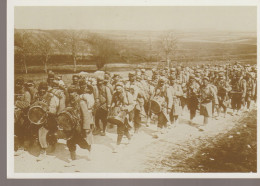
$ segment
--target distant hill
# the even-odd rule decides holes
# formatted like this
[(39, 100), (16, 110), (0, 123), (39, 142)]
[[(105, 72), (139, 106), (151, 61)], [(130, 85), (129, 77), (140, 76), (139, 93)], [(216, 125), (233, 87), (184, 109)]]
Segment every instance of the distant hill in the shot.
[[(178, 46), (174, 54), (170, 56), (171, 60), (180, 63), (205, 62), (209, 61), (218, 63), (220, 61), (238, 61), (252, 63), (256, 63), (257, 43), (256, 33), (248, 32), (189, 32), (173, 31), (177, 39), (177, 44)], [(144, 63), (165, 61), (165, 57), (158, 43), (165, 31), (122, 31), (86, 30), (80, 30), (80, 33), (77, 57), (78, 63), (80, 65), (94, 65), (98, 61), (96, 48), (91, 41), (90, 37), (94, 34), (107, 39), (115, 44), (114, 48), (115, 50), (111, 58), (108, 63)], [(73, 60), (71, 57), (72, 51), (70, 45), (66, 45), (69, 41), (64, 36), (65, 34), (70, 32), (70, 30), (57, 30), (15, 29), (15, 34), (28, 33), (31, 45), (37, 45), (42, 38), (47, 39), (52, 47), (53, 51), (51, 55), (49, 63), (52, 65), (73, 65)], [(27, 59), (26, 59), (29, 66), (40, 66), (43, 64), (39, 62), (40, 56), (32, 51)], [(16, 69), (23, 68), (18, 55), (15, 60)], [(21, 47), (17, 44), (15, 36), (15, 51), (19, 53)]]

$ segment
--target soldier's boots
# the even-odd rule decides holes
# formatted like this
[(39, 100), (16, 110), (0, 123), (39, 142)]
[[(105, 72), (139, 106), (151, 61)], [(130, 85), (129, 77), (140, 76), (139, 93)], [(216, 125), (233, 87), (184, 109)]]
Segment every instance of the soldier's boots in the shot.
[(146, 127), (149, 127), (151, 122), (151, 118), (149, 117), (147, 118)]
[(93, 131), (93, 135), (100, 135), (101, 133), (101, 129), (97, 128)]
[(76, 160), (76, 153), (77, 152), (73, 151), (69, 153), (71, 154), (70, 155), (72, 160)]
[(88, 145), (87, 149), (90, 153), (91, 151), (91, 145)]
[(46, 149), (42, 149), (40, 150), (40, 154), (36, 159), (37, 161), (41, 161), (46, 158)]
[(101, 131), (100, 134), (102, 136), (106, 136), (106, 132), (105, 131)]

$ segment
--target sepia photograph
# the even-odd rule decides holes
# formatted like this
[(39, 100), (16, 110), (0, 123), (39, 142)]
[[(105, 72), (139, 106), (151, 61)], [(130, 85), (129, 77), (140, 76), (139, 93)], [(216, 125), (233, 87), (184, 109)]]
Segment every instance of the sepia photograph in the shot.
[(13, 87), (12, 92), (8, 92), (13, 98), (12, 106), (13, 115), (8, 115), (12, 122), (8, 123), (11, 153), (7, 157), (13, 160), (13, 173), (60, 173), (67, 177), (67, 173), (128, 173), (179, 173), (187, 174), (194, 173), (240, 173), (257, 174), (257, 168), (257, 6), (13, 6), (14, 15), (12, 51), (13, 61), (7, 62), (13, 65), (12, 79)]

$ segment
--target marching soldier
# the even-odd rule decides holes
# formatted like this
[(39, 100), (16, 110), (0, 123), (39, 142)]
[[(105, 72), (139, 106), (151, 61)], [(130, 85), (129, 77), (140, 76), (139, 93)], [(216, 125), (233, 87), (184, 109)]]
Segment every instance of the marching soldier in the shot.
[(135, 85), (131, 85), (129, 88), (129, 91), (127, 88), (126, 91), (128, 91), (133, 97), (134, 105), (135, 105), (133, 110), (129, 112), (129, 121), (130, 126), (131, 126), (130, 122), (134, 121), (134, 133), (138, 133), (141, 126), (142, 117), (146, 116), (144, 108), (144, 95), (139, 91), (138, 90)]
[(232, 80), (231, 84), (232, 88), (231, 95), (231, 103), (233, 111), (232, 115), (237, 114), (237, 115), (240, 113), (238, 113), (241, 108), (242, 104), (245, 99), (246, 93), (246, 80), (243, 79), (241, 74), (239, 71), (234, 78)]
[(57, 77), (57, 78), (59, 85), (60, 86), (66, 87), (65, 86), (65, 84), (63, 80), (62, 79), (62, 75), (59, 74)]
[(254, 95), (255, 91), (254, 88), (255, 90), (255, 84), (252, 78), (252, 75), (248, 72), (246, 75), (245, 79), (246, 81), (246, 91), (245, 102), (247, 107), (247, 111), (251, 110), (250, 109), (251, 101)]
[(218, 111), (218, 115), (219, 117), (220, 113), (222, 107), (224, 111), (224, 118), (226, 117), (227, 109), (229, 102), (229, 92), (231, 91), (231, 87), (228, 82), (228, 81), (225, 80), (225, 78), (224, 73), (220, 73), (222, 74), (219, 74), (219, 77), (217, 85), (218, 93), (217, 93), (219, 104)]
[(28, 90), (27, 92), (24, 86), (24, 79), (22, 78), (18, 78), (15, 82), (15, 93), (14, 102), (15, 106), (14, 117), (14, 133), (17, 137), (17, 143), (15, 146), (15, 150), (18, 150), (18, 148), (22, 148), (29, 139), (30, 138), (30, 134), (28, 130), (29, 122), (27, 118), (27, 114), (31, 101), (31, 96)]
[(68, 89), (70, 103), (69, 101), (69, 108), (65, 109), (69, 114), (71, 117), (72, 123), (68, 122), (62, 122), (62, 117), (58, 117), (59, 128), (60, 127), (62, 126), (62, 130), (65, 135), (65, 139), (67, 139), (67, 145), (70, 152), (70, 155), (72, 160), (76, 160), (77, 159), (76, 154), (76, 146), (79, 145), (82, 149), (86, 149), (91, 152), (91, 145), (88, 141), (88, 136), (90, 135), (91, 131), (90, 129), (85, 129), (84, 127), (81, 119), (82, 117), (81, 112), (82, 114), (80, 103), (80, 97), (78, 94), (78, 89), (74, 86), (70, 86)]
[(66, 92), (65, 94), (66, 90), (65, 87), (59, 85), (59, 82), (56, 80), (54, 80), (51, 85), (51, 87), (49, 87), (48, 92), (52, 93), (55, 97), (57, 97), (59, 101), (57, 110), (57, 114), (63, 110), (65, 109), (66, 105)]
[(187, 85), (187, 102), (188, 108), (190, 111), (190, 117), (191, 123), (192, 121), (196, 115), (196, 110), (198, 109), (199, 101), (200, 91), (200, 87), (199, 83), (195, 80), (195, 76), (194, 75), (190, 75), (188, 84)]
[[(104, 81), (103, 79), (99, 79), (97, 80), (98, 92), (98, 101), (96, 104), (95, 122), (95, 126), (96, 128), (94, 134), (100, 134), (103, 136), (107, 135), (106, 134), (106, 130), (107, 122), (108, 111), (110, 110), (112, 97), (110, 89), (106, 86), (105, 87)], [(102, 130), (101, 130), (99, 122), (101, 119), (103, 126)]]
[(152, 99), (154, 99), (157, 97), (163, 100), (161, 103), (161, 110), (158, 114), (157, 112), (158, 118), (158, 122), (157, 129), (158, 127), (158, 132), (164, 133), (163, 128), (164, 130), (167, 126), (167, 123), (170, 121), (169, 116), (170, 111), (171, 113), (172, 107), (172, 96), (170, 90), (166, 84), (166, 79), (162, 78), (161, 78), (158, 83), (158, 85), (155, 89), (154, 96), (153, 94)]
[(177, 122), (180, 112), (181, 114), (181, 109), (180, 98), (183, 94), (182, 90), (181, 85), (175, 83), (176, 80), (175, 77), (171, 77), (173, 76), (169, 77), (170, 84), (169, 89), (170, 89), (173, 101), (172, 107), (172, 111), (170, 113), (170, 119), (172, 124), (176, 122)]
[(116, 85), (119, 81), (120, 83), (120, 78), (119, 74), (114, 74), (112, 83), (113, 89), (114, 91), (115, 89)]
[(200, 109), (200, 114), (204, 116), (204, 120), (203, 125), (208, 124), (208, 119), (212, 113), (212, 105), (214, 101), (215, 105), (218, 105), (218, 100), (216, 92), (214, 89), (214, 87), (209, 83), (209, 79), (208, 77), (204, 77), (203, 80), (203, 84), (201, 88), (201, 93), (200, 102), (201, 100)]
[(27, 80), (29, 81), (25, 82), (24, 86), (26, 91), (28, 91), (30, 93), (31, 99), (32, 101), (34, 98), (34, 96), (37, 91), (37, 90), (33, 81), (34, 80)]
[(48, 89), (52, 87), (53, 85), (53, 81), (55, 80), (55, 76), (54, 72), (50, 71), (48, 74), (47, 80), (48, 88)]
[(141, 69), (141, 78), (142, 80), (146, 80), (147, 79), (146, 70), (145, 69)]
[[(115, 85), (115, 93), (113, 94), (112, 101), (112, 108), (117, 107), (119, 107), (121, 110), (126, 112), (127, 114), (127, 115), (133, 110), (135, 105), (134, 104), (133, 96), (128, 92), (124, 91), (124, 85), (120, 82)], [(117, 152), (118, 148), (121, 143), (124, 134), (128, 139), (129, 142), (131, 139), (131, 138), (128, 127), (128, 121), (127, 117), (129, 117), (128, 115), (124, 120), (124, 124), (121, 124), (117, 126), (117, 135), (118, 133), (117, 140), (117, 145), (115, 149), (114, 148), (114, 152)]]
[(94, 129), (94, 124), (93, 111), (95, 102), (93, 92), (93, 88), (92, 86), (87, 84), (84, 78), (79, 81), (80, 90), (79, 93), (79, 101), (81, 113), (82, 123), (82, 129), (85, 130), (90, 130)]
[[(46, 104), (47, 120), (43, 125), (38, 131), (38, 139), (41, 146), (42, 147), (41, 152), (40, 159), (45, 157), (46, 151), (47, 146), (48, 148), (48, 144), (54, 147), (57, 141), (53, 136), (57, 129), (56, 116), (59, 106), (59, 98), (55, 96), (55, 95), (48, 91), (48, 84), (45, 82), (41, 82), (38, 87), (38, 91), (35, 96), (33, 103), (40, 102), (44, 103)], [(51, 140), (47, 141), (47, 138)]]
[(79, 75), (73, 75), (72, 78), (72, 84), (70, 84), (79, 90), (80, 89), (79, 84), (79, 79), (80, 79)]
[[(135, 106), (136, 108), (137, 104), (142, 104), (137, 106), (139, 107), (137, 108), (143, 109), (144, 101), (143, 99), (139, 99), (140, 102), (138, 102), (138, 95), (140, 91), (138, 86), (136, 85), (140, 82), (137, 82), (135, 79), (135, 74), (130, 72), (128, 75), (129, 79), (126, 83), (124, 87), (125, 87), (125, 90), (129, 92), (133, 97), (133, 101), (134, 100), (136, 106)], [(135, 115), (133, 110), (132, 112), (129, 113), (129, 124), (131, 127), (135, 127), (133, 125)], [(139, 125), (138, 123), (137, 125)]]
[(111, 95), (112, 95), (114, 90), (113, 91), (113, 87), (111, 83), (110, 75), (107, 71), (104, 75), (104, 82), (105, 86), (107, 86), (110, 90)]
[(152, 114), (151, 109), (151, 101), (153, 94), (154, 96), (155, 87), (157, 87), (158, 82), (156, 80), (148, 79), (148, 99), (147, 103), (148, 101), (147, 110), (148, 110), (147, 115), (147, 121), (146, 125), (147, 127), (150, 126), (151, 118)]

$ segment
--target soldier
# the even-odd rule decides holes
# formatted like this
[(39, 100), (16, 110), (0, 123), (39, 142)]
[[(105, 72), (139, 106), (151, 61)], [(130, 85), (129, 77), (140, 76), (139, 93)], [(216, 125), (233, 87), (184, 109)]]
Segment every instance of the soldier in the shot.
[[(134, 109), (134, 101), (132, 95), (128, 92), (124, 91), (124, 85), (120, 82), (115, 85), (115, 93), (113, 94), (112, 101), (112, 107), (117, 107), (124, 111), (128, 114)], [(129, 142), (131, 139), (131, 138), (128, 127), (128, 121), (127, 116), (124, 120), (124, 124), (121, 124), (117, 126), (117, 135), (118, 133), (117, 140), (117, 145), (115, 149), (114, 148), (114, 152), (118, 152), (118, 148), (121, 143), (124, 134), (128, 139)]]
[(70, 84), (79, 90), (80, 89), (79, 84), (79, 79), (80, 79), (79, 75), (73, 75), (72, 78), (72, 84)]
[(28, 91), (30, 93), (31, 99), (32, 101), (34, 98), (34, 96), (37, 91), (37, 90), (33, 81), (34, 80), (27, 80), (29, 81), (25, 82), (24, 86), (26, 91)]
[(55, 96), (59, 99), (58, 103), (57, 114), (63, 110), (65, 109), (66, 105), (66, 94), (68, 93), (65, 93), (66, 91), (65, 87), (59, 85), (59, 82), (57, 80), (53, 80), (55, 81), (52, 81), (51, 87), (49, 87), (48, 92), (52, 93)]
[[(97, 82), (96, 78), (89, 78), (87, 82), (86, 80), (87, 84), (87, 85), (91, 86), (93, 90), (93, 94), (95, 102), (96, 103), (94, 104), (99, 103), (99, 98), (98, 91)], [(95, 108), (94, 109), (94, 116), (95, 114)], [(97, 106), (93, 106), (95, 107)]]
[(209, 79), (208, 77), (204, 77), (203, 79), (203, 83), (201, 89), (201, 98), (200, 96), (201, 101), (200, 110), (200, 114), (204, 116), (204, 118), (203, 125), (208, 124), (208, 119), (212, 113), (212, 105), (214, 101), (215, 105), (218, 105), (218, 100), (216, 92), (214, 89), (214, 87), (209, 83)]
[(110, 90), (111, 95), (112, 95), (114, 90), (113, 91), (113, 87), (111, 83), (110, 75), (107, 71), (104, 75), (104, 82), (105, 86), (107, 86)]
[[(136, 77), (134, 73), (130, 72), (128, 75), (129, 80), (126, 82), (125, 87), (129, 89), (131, 85), (134, 85), (136, 89), (134, 97), (134, 99), (136, 99), (138, 91), (139, 87), (138, 89), (137, 83), (138, 84), (136, 80)], [(139, 86), (141, 86), (140, 84)]]
[[(125, 90), (132, 94), (134, 102), (135, 102), (135, 105), (138, 104), (137, 101), (138, 95), (140, 91), (139, 88), (141, 86), (140, 83), (135, 80), (135, 73), (130, 72), (128, 75), (129, 80), (126, 83), (124, 87), (125, 87)], [(129, 124), (132, 128), (133, 127), (134, 117), (135, 116), (134, 112), (130, 112), (129, 115)], [(142, 103), (144, 103), (144, 100), (142, 100)], [(143, 109), (143, 104), (141, 106)], [(139, 83), (139, 86), (136, 85)], [(140, 106), (141, 105), (137, 106), (140, 107)], [(131, 87), (131, 91), (130, 89)]]
[(145, 69), (141, 69), (141, 79), (143, 80), (147, 80), (148, 76), (147, 78), (146, 70)]
[(60, 86), (66, 87), (65, 86), (65, 84), (63, 80), (62, 79), (62, 75), (60, 73), (57, 77), (57, 78), (59, 85)]
[[(148, 95), (149, 97), (148, 89), (148, 85), (146, 80), (143, 80), (141, 76), (137, 75), (136, 78), (136, 85), (138, 88), (138, 93), (143, 96), (141, 96), (142, 98), (142, 102), (144, 102), (140, 105), (141, 107), (140, 109), (143, 111), (144, 110), (146, 114), (144, 116), (148, 113)], [(141, 99), (138, 100), (141, 101)]]
[(254, 85), (254, 89), (253, 98), (252, 98), (255, 103), (257, 103), (257, 72), (256, 68), (254, 68), (252, 69), (254, 76), (253, 77)]
[(186, 107), (184, 106), (187, 106), (188, 101), (187, 100), (187, 89), (188, 91), (187, 87), (187, 83), (185, 82), (186, 83), (182, 83), (180, 79), (177, 79), (176, 85), (177, 84), (181, 85), (182, 91), (183, 92), (181, 96), (180, 97), (181, 111), (181, 115), (183, 115), (183, 112)]
[(169, 76), (174, 77), (176, 77), (176, 69), (175, 68), (171, 68), (170, 71), (170, 72)]
[(219, 105), (218, 109), (217, 113), (218, 111), (218, 116), (220, 116), (220, 113), (222, 107), (224, 111), (224, 118), (226, 117), (227, 109), (229, 102), (229, 92), (231, 91), (231, 87), (229, 83), (225, 79), (224, 73), (220, 73), (219, 76), (219, 77), (217, 85), (218, 93), (217, 93)]
[[(82, 80), (79, 80), (80, 91), (79, 92), (79, 101), (81, 113), (82, 123), (82, 129), (86, 130), (90, 130), (94, 129), (94, 124), (93, 111), (95, 102), (93, 92), (93, 88), (92, 86), (87, 84), (85, 79), (80, 79)], [(90, 142), (89, 143), (90, 145)]]
[(15, 92), (14, 103), (15, 108), (14, 115), (15, 113), (14, 128), (14, 134), (15, 134), (17, 138), (17, 142), (15, 146), (15, 150), (18, 150), (18, 148), (23, 148), (25, 144), (25, 150), (27, 147), (27, 143), (30, 138), (30, 134), (28, 130), (29, 122), (27, 117), (28, 109), (30, 105), (31, 101), (31, 96), (29, 92), (25, 89), (24, 84), (24, 79), (22, 78), (17, 78), (15, 82)]
[(50, 89), (53, 85), (53, 81), (55, 80), (55, 76), (54, 72), (50, 71), (48, 74), (47, 83), (49, 88), (50, 86)]
[(159, 73), (156, 69), (152, 69), (152, 74), (153, 72), (152, 76), (152, 80), (154, 80), (158, 81), (159, 79)]
[(167, 80), (165, 78), (161, 78), (158, 83), (158, 85), (155, 89), (154, 96), (153, 94), (152, 99), (156, 99), (158, 96), (158, 99), (162, 99), (163, 100), (161, 103), (161, 110), (159, 113), (155, 113), (158, 115), (158, 122), (157, 126), (158, 132), (163, 133), (164, 133), (164, 129), (167, 127), (167, 123), (170, 121), (169, 116), (170, 111), (171, 113), (172, 107), (172, 96), (170, 91), (166, 83)]
[(114, 91), (115, 89), (115, 87), (118, 82), (120, 82), (120, 78), (119, 74), (114, 74), (112, 83), (113, 89)]
[(156, 80), (148, 79), (148, 99), (147, 103), (148, 101), (147, 110), (148, 110), (147, 113), (147, 120), (146, 125), (147, 127), (150, 126), (151, 118), (152, 115), (151, 110), (151, 99), (154, 94), (155, 88), (156, 87), (157, 87), (158, 82)]
[(178, 121), (179, 114), (181, 113), (181, 109), (180, 98), (183, 94), (181, 86), (182, 85), (176, 84), (176, 80), (175, 77), (171, 77), (173, 76), (169, 77), (170, 83), (169, 89), (170, 89), (173, 101), (172, 107), (172, 111), (170, 113), (170, 119), (172, 124)]
[[(70, 103), (69, 101), (69, 106), (72, 107), (68, 110), (70, 114), (71, 116), (72, 114), (72, 120), (75, 126), (73, 128), (69, 122), (68, 125), (65, 126), (64, 125), (62, 129), (66, 137), (67, 141), (67, 145), (70, 152), (70, 155), (72, 160), (76, 160), (77, 159), (76, 154), (76, 145), (79, 145), (82, 149), (86, 149), (91, 152), (91, 146), (88, 141), (87, 138), (89, 134), (90, 136), (90, 129), (84, 129), (81, 118), (83, 116), (81, 116), (80, 97), (78, 94), (78, 89), (74, 86), (70, 86), (68, 89), (69, 97)], [(57, 122), (59, 123), (62, 121), (59, 121), (60, 117)]]
[(231, 84), (232, 88), (231, 95), (231, 103), (233, 111), (232, 115), (236, 114), (238, 115), (241, 108), (242, 104), (245, 99), (246, 93), (246, 80), (242, 79), (242, 75), (239, 71), (234, 78), (232, 80)]
[(200, 87), (199, 83), (195, 80), (195, 76), (193, 75), (194, 74), (190, 75), (188, 84), (187, 85), (187, 102), (188, 108), (190, 111), (190, 120), (192, 123), (192, 121), (196, 115), (196, 111), (198, 108), (200, 92)]
[(254, 88), (255, 90), (255, 84), (252, 78), (252, 75), (248, 72), (246, 75), (245, 79), (246, 81), (246, 91), (245, 102), (247, 106), (247, 111), (251, 110), (250, 109), (251, 101), (254, 95), (255, 91)]
[[(102, 79), (98, 79), (97, 83), (98, 87), (98, 101), (95, 116), (95, 124), (96, 128), (94, 133), (95, 135), (100, 134), (103, 136), (107, 135), (106, 134), (106, 130), (107, 122), (108, 111), (110, 110), (112, 97), (110, 89), (106, 86), (105, 87), (104, 80)], [(103, 125), (103, 129), (101, 130), (99, 123), (100, 119), (101, 120)]]
[[(47, 143), (48, 144), (54, 147), (55, 147), (56, 142), (57, 142), (55, 138), (53, 138), (54, 134), (57, 130), (56, 115), (58, 111), (59, 105), (59, 98), (55, 96), (55, 95), (48, 91), (48, 84), (44, 82), (41, 82), (38, 87), (38, 91), (35, 96), (33, 103), (40, 102), (45, 103), (47, 108), (46, 111), (48, 116), (47, 120), (39, 130), (39, 134), (38, 136), (41, 147), (42, 147), (41, 152), (40, 159), (44, 158), (46, 153), (46, 148), (48, 147)], [(47, 141), (47, 138), (51, 139)]]
[[(146, 116), (144, 109), (144, 95), (139, 91), (138, 90), (135, 85), (131, 85), (129, 88), (129, 91), (127, 88), (126, 91), (128, 91), (133, 97), (134, 105), (135, 105), (134, 109), (131, 111), (129, 111), (129, 123), (133, 121), (134, 123), (134, 133), (138, 133), (141, 126), (142, 117)], [(136, 92), (137, 90), (137, 94)]]

